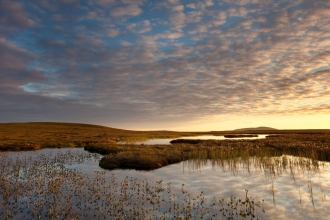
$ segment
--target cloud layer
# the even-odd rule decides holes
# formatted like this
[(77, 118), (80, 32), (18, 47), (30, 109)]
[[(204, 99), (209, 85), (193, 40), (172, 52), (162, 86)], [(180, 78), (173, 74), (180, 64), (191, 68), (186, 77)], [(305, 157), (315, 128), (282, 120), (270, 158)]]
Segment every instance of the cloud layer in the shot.
[(306, 0), (292, 1), (285, 0), (277, 1), (242, 0), (230, 1), (186, 1), (180, 0), (155, 1), (133, 0), (63, 0), (59, 1), (37, 0), (32, 2), (0, 0), (0, 81), (1, 121), (63, 120), (103, 123), (106, 117), (108, 123), (130, 121), (138, 123), (142, 121), (188, 121), (208, 116), (230, 114), (234, 115), (327, 114), (330, 104), (330, 3), (323, 1), (310, 1)]

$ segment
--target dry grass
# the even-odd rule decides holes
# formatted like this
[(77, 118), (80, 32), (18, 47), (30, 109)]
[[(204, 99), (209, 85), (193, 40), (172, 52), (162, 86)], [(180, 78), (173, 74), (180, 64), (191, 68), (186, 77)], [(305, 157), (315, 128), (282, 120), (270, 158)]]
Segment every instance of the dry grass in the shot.
[(233, 134), (229, 135), (224, 135), (225, 138), (238, 138), (253, 137), (258, 137), (258, 135), (250, 134)]
[[(236, 157), (241, 157), (243, 152), (249, 156), (257, 156), (264, 152), (268, 152), (268, 156), (272, 155), (277, 156), (285, 154), (297, 156), (302, 156), (323, 161), (330, 161), (330, 130), (298, 130), (294, 131), (282, 130), (266, 131), (272, 133), (267, 139), (247, 140), (187, 140), (173, 141), (171, 145), (134, 145), (130, 144), (122, 145), (117, 144), (118, 141), (132, 141), (159, 138), (176, 138), (180, 136), (188, 136), (212, 134), (215, 135), (241, 135), (237, 131), (233, 132), (228, 131), (218, 132), (183, 132), (161, 131), (134, 131), (118, 129), (101, 126), (84, 124), (62, 123), (9, 123), (7, 124), (0, 124), (0, 150), (34, 150), (47, 147), (82, 147), (91, 152), (96, 152), (106, 156), (100, 161), (100, 166), (107, 169), (123, 168), (149, 170), (158, 168), (185, 160), (197, 153), (204, 152), (220, 152), (228, 152), (233, 149), (239, 153)], [(251, 131), (251, 134), (262, 133), (262, 131)]]
[(107, 169), (129, 169), (150, 170), (159, 168), (171, 164), (190, 159), (198, 158), (209, 159), (217, 159), (248, 158), (252, 156), (264, 157), (268, 157), (286, 155), (290, 155), (309, 158), (320, 161), (330, 161), (330, 139), (328, 134), (301, 134), (287, 135), (287, 134), (270, 138), (251, 140), (197, 140), (183, 139), (177, 142), (175, 140), (172, 145), (96, 145), (86, 146), (85, 150), (106, 155), (100, 162), (101, 167)]
[(75, 147), (83, 147), (90, 144), (98, 144), (102, 143), (109, 144), (114, 144), (119, 141), (132, 141), (159, 138), (177, 138), (181, 136), (198, 135), (205, 133), (176, 132), (166, 131), (135, 131), (118, 129), (95, 125), (68, 123), (2, 123), (0, 126), (0, 151), (36, 150), (42, 148), (52, 148)]

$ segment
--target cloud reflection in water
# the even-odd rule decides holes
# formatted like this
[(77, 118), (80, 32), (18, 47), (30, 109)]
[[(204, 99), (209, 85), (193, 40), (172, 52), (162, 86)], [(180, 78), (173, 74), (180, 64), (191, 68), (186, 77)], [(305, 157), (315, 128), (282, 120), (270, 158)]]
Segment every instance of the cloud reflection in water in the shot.
[[(329, 196), (330, 198), (329, 173), (330, 164), (326, 162), (312, 163), (312, 160), (289, 156), (283, 157), (272, 158), (273, 163), (265, 160), (261, 160), (256, 157), (245, 160), (241, 160), (237, 159), (235, 164), (232, 162), (217, 163), (217, 161), (205, 160), (195, 161), (197, 160), (191, 160), (175, 164), (152, 171), (118, 170), (106, 171), (106, 177), (110, 179), (111, 175), (115, 174), (119, 182), (127, 176), (141, 180), (147, 179), (153, 181), (163, 180), (164, 187), (168, 182), (172, 182), (172, 190), (175, 192), (180, 190), (182, 183), (185, 183), (185, 189), (193, 196), (197, 196), (202, 190), (210, 202), (212, 197), (221, 198), (228, 198), (233, 195), (239, 198), (244, 198), (245, 194), (245, 189), (249, 189), (249, 196), (252, 196), (255, 201), (264, 200), (265, 213), (259, 213), (259, 218), (264, 219), (327, 219), (330, 213), (329, 209), (330, 205)], [(92, 176), (98, 171), (103, 170), (98, 166), (98, 162), (93, 160), (78, 164), (67, 165), (71, 168), (78, 169), (84, 174)], [(46, 153), (50, 151), (54, 154), (58, 151), (66, 152), (69, 149), (47, 149), (32, 153)], [(73, 149), (70, 151), (83, 151), (83, 149)], [(297, 165), (290, 167), (290, 162)]]

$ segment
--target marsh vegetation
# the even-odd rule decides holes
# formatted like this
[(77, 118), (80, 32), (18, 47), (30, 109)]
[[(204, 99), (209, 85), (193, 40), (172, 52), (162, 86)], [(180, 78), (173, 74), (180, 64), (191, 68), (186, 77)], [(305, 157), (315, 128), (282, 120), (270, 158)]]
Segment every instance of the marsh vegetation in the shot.
[[(28, 156), (23, 153), (0, 153), (0, 201), (2, 205), (0, 216), (4, 219), (30, 218), (35, 219), (88, 219), (92, 218), (125, 219), (229, 219), (260, 218), (264, 211), (276, 214), (273, 210), (284, 206), (286, 195), (281, 195), (281, 185), (289, 184), (287, 178), (280, 186), (278, 180), (287, 175), (294, 184), (292, 188), (294, 202), (284, 207), (294, 206), (294, 213), (279, 215), (279, 217), (300, 216), (297, 212), (305, 213), (308, 209), (307, 215), (321, 219), (330, 214), (324, 207), (330, 203), (326, 200), (330, 195), (330, 188), (323, 184), (328, 181), (330, 154), (330, 132), (325, 130), (305, 131), (267, 131), (268, 136), (264, 139), (246, 140), (199, 140), (185, 139), (175, 140), (169, 145), (137, 145), (128, 143), (153, 138), (174, 138), (197, 135), (230, 135), (234, 137), (245, 135), (238, 132), (176, 132), (162, 131), (140, 132), (108, 128), (99, 126), (59, 123), (29, 123), (25, 124), (0, 124), (0, 150), (5, 151), (34, 150), (45, 148), (83, 148), (87, 151), (64, 152), (53, 155), (32, 154)], [(178, 165), (184, 170), (191, 172), (200, 172), (206, 169), (220, 169), (242, 179), (237, 180), (227, 175), (214, 182), (217, 188), (231, 192), (215, 199), (208, 188), (195, 192), (196, 185), (191, 185), (194, 181), (184, 180), (179, 184), (171, 184), (171, 176), (163, 175), (158, 179), (144, 179), (132, 177), (122, 177), (121, 173), (132, 173), (130, 169), (139, 170), (161, 170), (167, 168), (179, 172)], [(111, 171), (98, 170), (93, 176), (69, 167), (73, 164), (80, 168), (90, 160), (102, 167)], [(254, 180), (246, 186), (241, 185), (234, 189), (233, 181), (244, 182), (254, 172), (262, 174), (268, 180), (255, 185)], [(202, 179), (214, 179), (214, 174), (204, 177), (198, 173), (198, 188), (202, 183)], [(266, 183), (267, 194), (259, 194), (258, 187), (263, 187)], [(264, 132), (252, 130), (248, 135), (254, 136)], [(242, 175), (242, 170), (249, 175)], [(268, 199), (264, 204), (263, 198)], [(127, 142), (119, 145), (118, 142)], [(139, 177), (144, 175), (137, 173)]]
[[(253, 219), (252, 213), (258, 219), (266, 219), (275, 215), (286, 219), (293, 216), (307, 216), (325, 220), (328, 215), (328, 210), (330, 190), (325, 183), (328, 181), (329, 163), (306, 158), (283, 155), (274, 157), (262, 156), (243, 156), (237, 157), (238, 153), (233, 152), (225, 156), (221, 154), (208, 155), (208, 152), (199, 152), (181, 163), (163, 168), (151, 173), (131, 170), (115, 170), (111, 172), (96, 168), (100, 158), (100, 154), (91, 154), (79, 149), (75, 150), (62, 149), (55, 151), (51, 150), (47, 153), (1, 153), (0, 201), (2, 205), (1, 213), (1, 219), (19, 219), (23, 218), (60, 219), (68, 218), (73, 219), (163, 219), (198, 219), (202, 216), (206, 219)], [(92, 173), (87, 171), (90, 166), (94, 166)], [(299, 215), (295, 212), (304, 213)]]
[(99, 144), (87, 145), (84, 149), (88, 151), (105, 155), (100, 162), (101, 167), (107, 169), (127, 169), (150, 170), (155, 169), (175, 163), (194, 158), (200, 155), (205, 155), (207, 160), (216, 157), (223, 159), (235, 157), (240, 158), (255, 156), (262, 157), (266, 157), (286, 155), (290, 155), (309, 158), (320, 161), (330, 161), (330, 143), (328, 134), (297, 134), (292, 135), (282, 135), (274, 137), (270, 137), (265, 139), (245, 140), (202, 140), (180, 139), (171, 141), (172, 145), (135, 145)]
[(225, 138), (238, 138), (253, 137), (258, 137), (258, 135), (250, 134), (231, 134), (227, 135), (224, 135)]
[(214, 198), (209, 201), (201, 191), (199, 195), (192, 195), (185, 188), (183, 183), (179, 191), (173, 192), (170, 183), (163, 184), (163, 181), (140, 180), (127, 177), (119, 181), (114, 174), (111, 178), (105, 179), (105, 172), (98, 172), (92, 177), (86, 176), (74, 169), (67, 168), (66, 164), (82, 163), (89, 160), (97, 160), (99, 156), (82, 152), (73, 154), (69, 151), (53, 155), (45, 154), (34, 156), (19, 156), (10, 157), (5, 153), (0, 153), (0, 200), (2, 207), (0, 211), (1, 219), (130, 219), (210, 219), (246, 218), (244, 217), (254, 218), (263, 212), (262, 201), (255, 201), (248, 194), (247, 189), (244, 198), (232, 197), (228, 199)]
[(115, 144), (120, 141), (129, 142), (135, 142), (141, 140), (160, 138), (177, 138), (183, 136), (190, 136), (208, 134), (205, 132), (183, 132), (161, 131), (136, 131), (112, 128), (102, 126), (85, 124), (65, 123), (0, 123), (0, 151), (9, 151), (36, 150), (46, 148), (66, 148), (83, 147), (92, 144)]

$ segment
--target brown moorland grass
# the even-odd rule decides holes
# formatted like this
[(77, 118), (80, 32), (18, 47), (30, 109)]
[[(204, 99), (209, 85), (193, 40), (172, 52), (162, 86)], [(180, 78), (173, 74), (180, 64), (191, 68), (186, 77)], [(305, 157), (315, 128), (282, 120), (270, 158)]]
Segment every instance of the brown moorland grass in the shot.
[(225, 135), (270, 134), (274, 135), (282, 134), (286, 134), (293, 137), (296, 135), (307, 134), (306, 138), (310, 138), (312, 134), (317, 139), (319, 134), (320, 136), (330, 134), (330, 130), (270, 130), (264, 131), (260, 130), (242, 131), (221, 131), (199, 132), (186, 132), (164, 131), (136, 131), (112, 128), (103, 126), (87, 124), (71, 123), (45, 122), (31, 122), (27, 123), (0, 123), (0, 151), (11, 150), (36, 150), (41, 148), (52, 147), (60, 148), (63, 147), (83, 147), (87, 145), (104, 143), (105, 144), (114, 144), (119, 141), (130, 142), (141, 141), (149, 139), (162, 138), (175, 138), (187, 136), (206, 135)]
[(186, 140), (172, 141), (173, 145), (151, 145), (117, 144), (118, 141), (128, 141), (158, 138), (176, 138), (182, 136), (207, 135), (234, 135), (249, 134), (249, 130), (242, 133), (235, 131), (191, 132), (155, 131), (134, 131), (118, 129), (95, 125), (67, 123), (5, 123), (0, 125), (0, 151), (12, 150), (35, 150), (48, 147), (84, 147), (87, 151), (99, 153), (106, 156), (100, 161), (100, 166), (107, 169), (126, 168), (130, 169), (151, 170), (192, 158), (201, 154), (206, 155), (225, 155), (241, 157), (243, 155), (254, 156), (271, 155), (276, 156), (287, 154), (297, 156), (301, 156), (323, 161), (330, 161), (330, 130), (293, 130), (251, 131), (250, 134), (270, 134), (266, 139), (246, 140)]
[(141, 140), (159, 138), (177, 138), (183, 136), (206, 134), (204, 132), (183, 132), (161, 131), (136, 131), (119, 129), (96, 125), (71, 123), (34, 122), (32, 123), (0, 123), (0, 151), (36, 150), (43, 148), (81, 147), (90, 144), (98, 144), (103, 143), (110, 144), (114, 144), (119, 141), (126, 141), (131, 142)]
[(120, 145), (86, 146), (85, 150), (92, 152), (97, 152), (106, 156), (101, 159), (100, 166), (106, 169), (127, 169), (150, 170), (159, 168), (171, 164), (190, 159), (194, 159), (202, 157), (204, 159), (217, 159), (248, 158), (252, 156), (263, 157), (267, 157), (289, 155), (310, 158), (319, 161), (330, 161), (330, 135), (325, 133), (323, 134), (285, 134), (271, 138), (251, 140), (197, 140), (183, 139), (171, 145)]
[(224, 135), (225, 138), (241, 138), (244, 137), (242, 138), (247, 137), (258, 137), (258, 135), (252, 134), (232, 134), (228, 135)]

